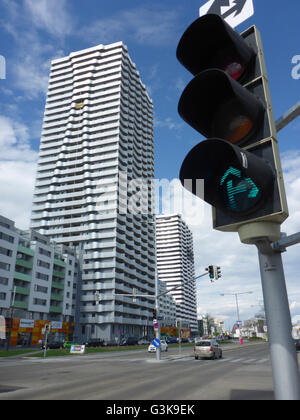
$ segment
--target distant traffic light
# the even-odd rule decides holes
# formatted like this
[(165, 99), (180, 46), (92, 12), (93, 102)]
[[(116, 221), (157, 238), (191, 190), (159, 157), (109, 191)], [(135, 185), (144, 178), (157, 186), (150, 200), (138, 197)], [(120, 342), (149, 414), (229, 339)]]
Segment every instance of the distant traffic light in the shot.
[(157, 320), (157, 311), (154, 307), (153, 312), (153, 320)]
[(217, 280), (221, 277), (221, 268), (218, 266), (214, 266), (214, 279)]
[[(185, 121), (208, 139), (195, 146), (185, 158), (180, 171), (180, 182), (194, 194), (197, 194), (196, 183), (198, 179), (204, 179), (204, 200), (213, 206), (213, 228), (224, 231), (239, 231), (242, 241), (247, 242), (254, 232), (250, 230), (245, 233), (244, 226), (251, 224), (256, 236), (274, 234), (273, 241), (280, 235), (280, 224), (287, 218), (288, 213), (278, 146), (276, 129), (273, 115), (262, 46), (258, 30), (253, 26), (240, 36), (219, 15), (209, 14), (196, 20), (184, 33), (177, 48), (177, 59), (195, 76), (185, 89), (179, 101), (178, 112)], [(262, 234), (262, 225), (257, 226), (257, 222), (271, 222), (271, 229), (266, 233)]]
[(208, 266), (208, 271), (209, 277), (212, 281), (214, 278), (214, 267), (215, 266), (212, 265)]

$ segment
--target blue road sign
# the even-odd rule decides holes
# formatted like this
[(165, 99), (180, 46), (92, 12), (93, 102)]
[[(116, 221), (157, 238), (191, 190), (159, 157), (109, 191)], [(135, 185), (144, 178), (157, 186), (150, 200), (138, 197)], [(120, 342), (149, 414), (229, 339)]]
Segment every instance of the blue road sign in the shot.
[(160, 345), (160, 340), (156, 338), (156, 339), (153, 340), (153, 344), (157, 349)]

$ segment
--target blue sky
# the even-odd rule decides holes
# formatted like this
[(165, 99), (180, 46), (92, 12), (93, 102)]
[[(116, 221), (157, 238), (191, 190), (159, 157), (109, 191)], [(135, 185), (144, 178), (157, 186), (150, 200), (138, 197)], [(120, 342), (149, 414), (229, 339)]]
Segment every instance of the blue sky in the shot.
[[(136, 65), (154, 103), (155, 117), (155, 178), (160, 179), (177, 179), (183, 158), (192, 147), (204, 138), (181, 120), (177, 112), (177, 104), (183, 89), (192, 77), (178, 62), (175, 55), (178, 42), (183, 32), (199, 16), (199, 8), (207, 1), (199, 0), (165, 0), (161, 1), (137, 0), (84, 0), (0, 0), (0, 54), (6, 60), (6, 78), (0, 81), (0, 213), (16, 222), (17, 227), (28, 228), (35, 172), (50, 64), (51, 59), (66, 56), (71, 52), (99, 44), (123, 41), (128, 47), (129, 54)], [(236, 318), (234, 297), (220, 297), (220, 293), (241, 292), (251, 290), (254, 294), (241, 296), (241, 313), (243, 318), (252, 317), (256, 309), (252, 307), (262, 298), (256, 251), (253, 247), (240, 244), (237, 235), (212, 231), (209, 206), (198, 203), (200, 213), (199, 222), (191, 224), (195, 240), (196, 270), (201, 273), (208, 264), (215, 263), (224, 267), (222, 280), (212, 284), (202, 279), (198, 286), (198, 298), (199, 313), (207, 313), (221, 317), (229, 324)], [(240, 33), (255, 23), (261, 33), (267, 66), (275, 119), (300, 100), (300, 68), (296, 78), (292, 78), (293, 57), (300, 56), (299, 27), (300, 4), (298, 0), (281, 1), (277, 0), (254, 0), (255, 15), (236, 28)], [(300, 230), (300, 153), (299, 140), (300, 117), (279, 133), (279, 146), (281, 151), (290, 211), (290, 217), (282, 227), (289, 235)], [(300, 320), (300, 294), (298, 268), (299, 245), (291, 248), (284, 255), (285, 268), (292, 315)], [(187, 214), (186, 220), (189, 224), (191, 220)]]

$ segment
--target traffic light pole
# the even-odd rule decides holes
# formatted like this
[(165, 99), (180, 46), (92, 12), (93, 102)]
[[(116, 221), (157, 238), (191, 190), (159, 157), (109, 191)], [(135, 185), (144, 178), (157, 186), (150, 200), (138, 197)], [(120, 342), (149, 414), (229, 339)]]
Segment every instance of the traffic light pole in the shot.
[[(132, 297), (134, 298), (139, 297), (155, 299), (155, 306), (157, 317), (158, 325), (159, 323), (159, 297), (163, 296), (170, 292), (175, 290), (183, 286), (181, 285), (175, 286), (175, 287), (159, 294), (159, 288), (158, 279), (157, 277), (155, 284), (155, 295), (135, 294), (137, 293), (131, 294), (115, 294), (112, 296), (121, 296)], [(161, 351), (160, 346), (159, 346), (156, 351), (156, 358), (158, 361), (161, 360)], [(198, 279), (199, 278), (204, 276), (208, 274), (208, 272), (206, 272), (202, 274), (195, 277), (185, 283), (189, 283)], [(160, 340), (160, 325), (159, 325), (156, 331), (156, 338)]]
[(269, 345), (273, 376), (275, 398), (278, 400), (300, 400), (300, 381), (296, 350), (292, 337), (292, 325), (282, 260), (281, 251), (277, 251), (272, 248), (271, 244), (267, 239), (254, 242), (258, 249), (259, 260), (264, 301), (268, 329)]

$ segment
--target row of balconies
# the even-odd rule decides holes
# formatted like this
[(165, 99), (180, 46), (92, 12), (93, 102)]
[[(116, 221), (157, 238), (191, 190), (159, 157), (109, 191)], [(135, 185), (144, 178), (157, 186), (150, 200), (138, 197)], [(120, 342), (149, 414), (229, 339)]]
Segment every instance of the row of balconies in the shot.
[[(56, 65), (52, 64), (51, 68), (50, 77), (50, 81), (52, 82), (61, 76), (66, 76), (68, 75), (77, 76), (80, 74), (88, 72), (94, 73), (97, 62), (88, 65), (78, 66), (73, 61), (69, 60), (60, 65)], [(103, 71), (107, 67), (111, 67), (113, 63), (113, 65), (120, 65), (122, 56), (120, 52), (120, 56), (115, 56), (111, 58), (105, 58), (101, 57), (101, 61), (98, 65)]]
[(151, 320), (144, 320), (132, 318), (130, 318), (123, 316), (116, 316), (112, 315), (104, 316), (95, 315), (94, 317), (92, 316), (80, 317), (79, 322), (82, 324), (90, 324), (97, 323), (95, 324), (110, 323), (126, 325), (148, 326), (154, 325), (153, 324), (152, 318)]
[[(109, 89), (106, 89), (99, 91), (93, 95), (91, 95), (86, 99), (84, 101), (84, 106), (88, 108), (90, 104), (93, 105), (96, 101), (103, 102), (103, 99), (109, 98), (109, 100), (114, 100), (117, 98), (113, 95), (120, 95), (120, 86), (116, 86), (118, 87), (113, 87)], [(46, 113), (54, 109), (60, 109), (66, 106), (69, 110), (71, 105), (75, 110), (75, 103), (70, 95), (69, 97), (65, 97), (59, 98), (55, 101), (49, 101), (46, 103), (45, 110)]]
[[(91, 104), (87, 108), (86, 103), (80, 115), (80, 116), (89, 115), (102, 110), (106, 110), (111, 107), (120, 105), (120, 95), (118, 91), (113, 97), (113, 95), (107, 100), (103, 100), (103, 98), (100, 100), (96, 100)], [(71, 106), (61, 107), (61, 105), (51, 110), (52, 109), (45, 110), (44, 121), (46, 121), (50, 118), (57, 118), (66, 112), (68, 116), (75, 115), (73, 116), (78, 116), (78, 111), (73, 108), (69, 108)]]
[[(57, 166), (54, 170), (48, 171), (38, 171), (36, 180), (41, 181), (45, 178), (48, 179), (52, 179), (56, 177), (59, 178), (71, 176), (77, 176), (84, 173), (86, 178), (90, 174), (91, 174), (97, 171), (96, 173), (103, 172), (100, 170), (105, 169), (114, 168), (118, 166), (118, 161), (117, 157), (109, 160), (102, 163), (92, 163), (93, 160), (89, 161), (88, 157), (84, 157), (83, 161), (80, 166), (79, 163), (74, 168), (60, 169)], [(62, 162), (58, 161), (58, 166), (63, 167)]]
[(121, 79), (121, 69), (120, 64), (113, 67), (114, 71), (112, 73), (112, 67), (110, 70), (94, 72), (87, 73), (84, 79), (81, 77), (79, 78), (75, 76), (63, 79), (64, 78), (56, 78), (54, 83), (50, 80), (48, 91), (48, 97), (54, 95), (65, 92), (70, 86), (72, 92), (72, 89), (74, 93), (85, 93), (87, 89), (93, 88), (97, 85), (101, 84), (104, 85), (113, 82), (117, 79)]
[(90, 196), (97, 195), (105, 193), (105, 197), (109, 197), (111, 193), (117, 193), (117, 185), (113, 185), (106, 188), (93, 188), (89, 187), (75, 192), (68, 192), (60, 193), (55, 191), (50, 193), (48, 191), (44, 194), (40, 194), (35, 196), (33, 200), (33, 204), (37, 204), (46, 202), (61, 200), (66, 200), (76, 198), (81, 198), (86, 196)]
[[(96, 133), (92, 134), (85, 132), (83, 135), (79, 137), (82, 141), (87, 140), (101, 140), (105, 141), (106, 140), (111, 141), (112, 138), (119, 135), (119, 128), (114, 129), (116, 130), (106, 130)], [(59, 135), (42, 136), (41, 141), (42, 142), (57, 142), (62, 140), (66, 141), (66, 137), (68, 137), (62, 133)], [(68, 142), (73, 140), (76, 144), (78, 137), (69, 137)]]
[[(84, 172), (80, 175), (74, 176), (69, 176), (55, 177), (57, 176), (50, 177), (41, 181), (37, 180), (36, 183), (36, 187), (48, 186), (56, 184), (69, 183), (77, 181), (81, 181), (87, 179), (99, 178), (99, 172)], [(101, 172), (102, 177), (107, 176), (117, 175), (119, 171), (117, 166), (116, 166), (105, 169), (105, 167)]]
[(57, 162), (52, 161), (52, 156), (49, 164), (46, 158), (39, 162), (37, 170), (41, 173), (42, 172), (50, 169), (54, 170), (60, 168), (70, 168), (70, 170), (76, 167), (92, 163), (107, 161), (112, 161), (118, 159), (118, 150), (113, 150), (109, 152), (101, 153), (92, 153), (88, 150), (84, 149), (81, 153), (64, 153), (60, 152), (57, 156)]
[[(65, 90), (61, 89), (61, 93), (56, 95), (48, 95), (46, 103), (46, 107), (48, 105), (50, 106), (54, 104), (58, 103), (64, 100), (69, 100), (69, 103), (72, 103), (73, 106), (75, 106), (75, 100), (82, 99), (83, 104), (88, 104), (90, 100), (92, 100), (100, 96), (107, 95), (111, 91), (115, 90), (120, 91), (121, 78), (118, 78), (111, 81), (110, 83), (102, 84), (98, 87), (88, 89), (84, 88), (82, 93), (79, 88), (75, 93), (73, 85), (69, 90)], [(76, 94), (78, 97), (77, 99)]]

